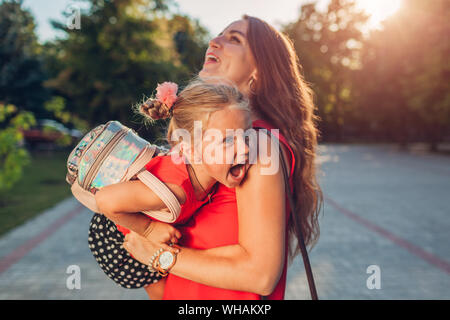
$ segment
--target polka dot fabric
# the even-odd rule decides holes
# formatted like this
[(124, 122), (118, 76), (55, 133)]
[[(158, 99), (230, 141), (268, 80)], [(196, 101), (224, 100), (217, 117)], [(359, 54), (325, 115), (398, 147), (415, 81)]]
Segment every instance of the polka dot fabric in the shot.
[(161, 278), (156, 272), (150, 272), (147, 266), (136, 260), (123, 248), (124, 235), (119, 231), (113, 222), (101, 214), (94, 214), (90, 224), (88, 241), (91, 252), (101, 268), (109, 278), (122, 287), (132, 289), (141, 288), (152, 283), (158, 282)]

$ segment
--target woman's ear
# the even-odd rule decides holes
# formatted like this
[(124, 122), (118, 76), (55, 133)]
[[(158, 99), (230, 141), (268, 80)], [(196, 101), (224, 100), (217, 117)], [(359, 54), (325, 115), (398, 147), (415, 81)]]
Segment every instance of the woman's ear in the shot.
[(258, 79), (258, 73), (256, 69), (256, 68), (251, 72), (249, 81), (249, 85), (254, 85), (254, 84)]
[(256, 70), (255, 70), (253, 74), (252, 73), (252, 77), (254, 80), (255, 81), (259, 80), (258, 79), (258, 74)]
[(248, 83), (249, 90), (253, 95), (255, 92), (255, 86), (257, 79), (257, 74), (256, 69), (252, 74)]
[(251, 80), (256, 81), (258, 80), (258, 72), (256, 68), (251, 72), (250, 78)]

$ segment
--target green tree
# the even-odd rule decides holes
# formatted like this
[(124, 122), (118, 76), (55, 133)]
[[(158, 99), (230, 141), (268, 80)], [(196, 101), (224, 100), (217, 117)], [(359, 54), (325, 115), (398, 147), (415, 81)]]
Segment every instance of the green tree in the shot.
[(450, 121), (450, 63), (449, 59), (450, 45), (448, 38), (450, 27), (448, 23), (450, 16), (450, 3), (445, 0), (424, 1), (412, 0), (405, 3), (404, 9), (399, 14), (395, 26), (390, 25), (386, 26), (386, 32), (398, 30), (399, 26), (410, 21), (414, 21), (404, 38), (405, 45), (403, 49), (403, 65), (405, 77), (401, 79), (403, 94), (406, 98), (406, 105), (412, 113), (414, 118), (420, 120), (418, 124), (425, 137), (432, 151), (436, 151), (439, 143), (449, 133)]
[(198, 73), (200, 70), (204, 61), (204, 55), (207, 49), (210, 35), (208, 31), (200, 25), (198, 21), (192, 21), (188, 16), (174, 15), (171, 19), (169, 23), (175, 46), (177, 52), (178, 52), (181, 63), (187, 68), (187, 72)]
[(22, 1), (7, 0), (0, 3), (0, 101), (16, 105), (18, 109), (32, 111), (37, 116), (45, 116), (47, 113), (43, 107), (44, 102), (48, 99), (49, 95), (48, 90), (44, 88), (43, 83), (46, 79), (46, 75), (43, 69), (41, 60), (39, 54), (40, 48), (35, 33), (35, 25), (34, 20), (30, 12), (22, 8)]
[(430, 150), (436, 150), (438, 143), (449, 133), (448, 129), (450, 124), (450, 85), (449, 81), (450, 65), (448, 58), (450, 47), (448, 36), (450, 29), (448, 22), (450, 15), (450, 2), (443, 0), (427, 1), (412, 0), (404, 2), (403, 6), (399, 12), (385, 21), (382, 30), (373, 32), (365, 44), (362, 57), (363, 67), (355, 80), (359, 91), (358, 103), (362, 106), (363, 113), (366, 115), (368, 127), (378, 132), (379, 136), (397, 141), (403, 146), (407, 146), (408, 142), (423, 140), (429, 141)]
[(295, 22), (285, 26), (284, 30), (293, 41), (300, 60), (306, 80), (311, 83), (316, 96), (316, 101), (322, 121), (321, 126), (322, 135), (325, 139), (342, 140), (344, 133), (344, 124), (348, 131), (351, 123), (346, 123), (346, 118), (350, 118), (355, 111), (352, 102), (353, 89), (352, 82), (354, 70), (359, 67), (359, 52), (364, 38), (360, 28), (367, 21), (367, 16), (356, 9), (354, 1), (332, 0), (325, 11), (317, 11), (315, 2), (302, 5), (299, 19)]
[[(178, 52), (173, 36), (180, 30), (179, 26), (191, 25), (189, 19), (178, 16), (172, 19), (167, 11), (171, 2), (160, 0), (111, 0), (107, 1), (91, 0), (89, 9), (81, 14), (80, 29), (68, 30), (64, 24), (55, 22), (54, 26), (65, 32), (67, 37), (48, 45), (49, 52), (53, 52), (53, 58), (48, 59), (55, 76), (46, 83), (54, 90), (55, 94), (65, 99), (68, 111), (88, 121), (91, 126), (96, 124), (115, 119), (133, 127), (132, 105), (153, 93), (158, 82), (169, 81), (183, 82), (191, 77), (196, 62), (190, 62), (186, 53)], [(187, 39), (187, 44), (191, 47), (202, 47), (203, 43), (196, 35), (197, 26), (193, 25)], [(152, 135), (159, 131), (155, 128)], [(145, 132), (139, 132), (145, 136)]]

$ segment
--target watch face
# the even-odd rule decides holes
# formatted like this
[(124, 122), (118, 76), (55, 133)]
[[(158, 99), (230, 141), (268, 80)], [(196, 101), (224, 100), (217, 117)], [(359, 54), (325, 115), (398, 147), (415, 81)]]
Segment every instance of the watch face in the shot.
[(162, 253), (159, 258), (159, 263), (161, 267), (161, 268), (165, 269), (169, 268), (172, 264), (174, 260), (174, 256), (170, 251), (166, 251)]

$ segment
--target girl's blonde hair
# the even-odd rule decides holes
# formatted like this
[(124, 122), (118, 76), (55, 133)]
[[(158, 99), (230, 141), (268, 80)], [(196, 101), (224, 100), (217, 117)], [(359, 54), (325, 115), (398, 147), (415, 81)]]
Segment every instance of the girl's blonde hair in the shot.
[(179, 94), (176, 101), (171, 108), (155, 98), (150, 98), (140, 105), (139, 110), (144, 116), (153, 120), (163, 119), (171, 117), (166, 139), (171, 143), (172, 134), (175, 130), (180, 129), (187, 130), (192, 136), (194, 129), (194, 121), (202, 121), (202, 128), (206, 128), (211, 113), (222, 110), (226, 108), (244, 110), (250, 114), (249, 104), (247, 100), (235, 86), (225, 80), (216, 78), (202, 79), (197, 78), (189, 83)]

